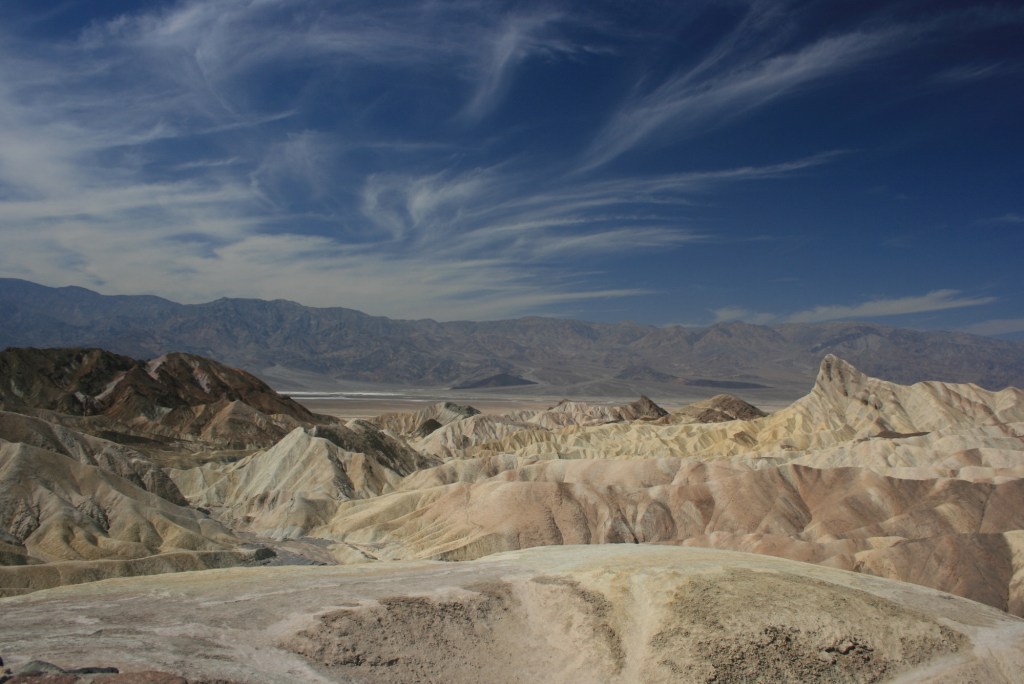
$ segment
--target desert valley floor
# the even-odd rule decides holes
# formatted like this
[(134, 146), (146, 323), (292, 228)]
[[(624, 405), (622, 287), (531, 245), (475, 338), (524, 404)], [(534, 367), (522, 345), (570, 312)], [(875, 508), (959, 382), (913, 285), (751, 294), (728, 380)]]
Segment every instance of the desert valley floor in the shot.
[[(1019, 681), (1024, 657), (1024, 391), (933, 382), (905, 386), (866, 376), (836, 356), (825, 356), (810, 392), (788, 405), (756, 407), (729, 394), (665, 408), (646, 398), (619, 404), (496, 398), (477, 406), (411, 400), (395, 412), (377, 414), (373, 397), (324, 413), (331, 401), (282, 397), (252, 376), (195, 356), (172, 353), (144, 363), (98, 350), (8, 350), (0, 358), (0, 622), (0, 654), (16, 681), (362, 682)], [(88, 672), (90, 667), (117, 668), (121, 675)]]

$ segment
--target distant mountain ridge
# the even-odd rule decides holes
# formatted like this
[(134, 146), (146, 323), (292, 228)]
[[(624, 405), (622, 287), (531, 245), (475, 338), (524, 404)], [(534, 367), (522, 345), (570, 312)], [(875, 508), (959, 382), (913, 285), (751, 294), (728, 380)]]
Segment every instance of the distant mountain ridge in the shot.
[(962, 333), (914, 331), (858, 322), (761, 326), (744, 323), (724, 323), (701, 329), (650, 326), (627, 322), (611, 324), (537, 317), (484, 322), (389, 319), (343, 308), (314, 308), (283, 300), (225, 299), (189, 306), (153, 296), (107, 296), (79, 287), (52, 288), (17, 279), (0, 279), (0, 347), (100, 347), (136, 358), (150, 358), (173, 351), (204, 355), (249, 371), (280, 386), (291, 374), (345, 381), (425, 387), (449, 387), (504, 373), (536, 383), (528, 391), (557, 391), (621, 396), (654, 389), (666, 393), (715, 383), (719, 386), (764, 386), (801, 391), (815, 376), (821, 357), (833, 352), (870, 374), (906, 383), (928, 380), (975, 383), (990, 389), (1024, 385), (1024, 342), (991, 339)]

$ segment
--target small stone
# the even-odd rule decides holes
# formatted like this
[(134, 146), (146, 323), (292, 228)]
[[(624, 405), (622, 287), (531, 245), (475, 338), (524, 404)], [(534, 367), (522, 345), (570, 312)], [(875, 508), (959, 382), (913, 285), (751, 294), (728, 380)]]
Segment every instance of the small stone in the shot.
[(64, 669), (54, 664), (40, 660), (31, 660), (20, 667), (13, 673), (16, 675), (27, 675), (56, 674), (67, 674)]

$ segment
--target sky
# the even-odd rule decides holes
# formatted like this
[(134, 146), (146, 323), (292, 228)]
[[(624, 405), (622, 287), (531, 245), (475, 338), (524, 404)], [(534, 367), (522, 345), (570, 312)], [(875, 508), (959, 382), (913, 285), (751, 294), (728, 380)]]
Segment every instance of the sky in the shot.
[(77, 285), (108, 294), (154, 294), (187, 304), (232, 297), (293, 300), (311, 306), (343, 306), (394, 318), (488, 320), (537, 315), (656, 324), (707, 325), (728, 320), (770, 324), (856, 319), (908, 327), (1021, 337), (1024, 332), (1024, 9), (1019, 2), (822, 0), (808, 1), (591, 0), (587, 2), (192, 0), (166, 2), (5, 0), (0, 5), (0, 275), (56, 286)]

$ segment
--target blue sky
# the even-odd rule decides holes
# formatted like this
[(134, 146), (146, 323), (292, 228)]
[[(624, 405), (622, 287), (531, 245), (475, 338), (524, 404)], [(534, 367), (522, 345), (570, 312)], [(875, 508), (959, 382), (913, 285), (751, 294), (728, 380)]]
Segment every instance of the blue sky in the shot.
[(153, 293), (185, 303), (226, 297), (286, 298), (315, 306), (343, 306), (397, 318), (494, 319), (539, 314), (598, 320), (701, 325), (730, 320), (775, 323), (861, 318), (896, 325), (1013, 335), (1024, 331), (1024, 8), (1016, 2), (610, 2), (321, 2), (302, 0), (202, 0), (146, 3), (6, 0), (0, 5), (0, 275), (119, 294)]

